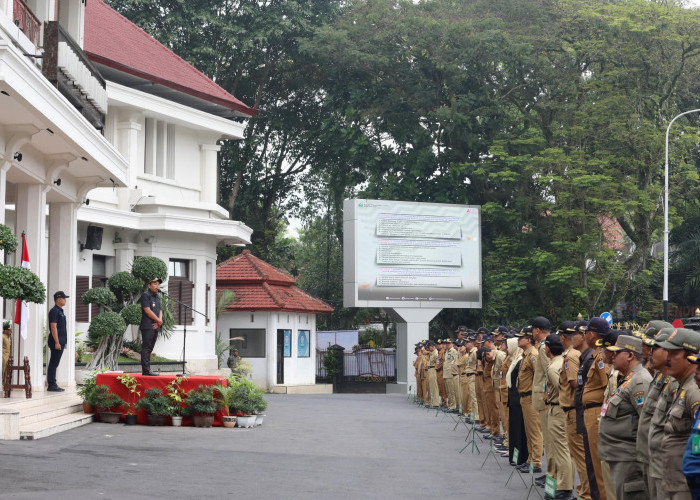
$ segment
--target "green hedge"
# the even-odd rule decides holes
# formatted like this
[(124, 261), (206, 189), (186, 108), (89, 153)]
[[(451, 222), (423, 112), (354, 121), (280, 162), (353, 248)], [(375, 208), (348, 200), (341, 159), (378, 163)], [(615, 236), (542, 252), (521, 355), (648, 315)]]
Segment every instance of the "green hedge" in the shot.
[(124, 319), (119, 313), (108, 311), (101, 313), (94, 318), (93, 319), (88, 329), (88, 334), (90, 339), (95, 342), (99, 342), (104, 336), (117, 335), (123, 335), (126, 329), (127, 325)]

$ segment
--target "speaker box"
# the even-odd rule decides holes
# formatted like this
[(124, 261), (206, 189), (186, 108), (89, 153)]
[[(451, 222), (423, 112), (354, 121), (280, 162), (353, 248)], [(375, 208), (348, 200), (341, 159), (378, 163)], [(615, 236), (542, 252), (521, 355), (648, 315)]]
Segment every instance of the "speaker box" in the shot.
[(84, 246), (85, 249), (96, 250), (100, 250), (101, 248), (103, 232), (103, 227), (97, 226), (88, 226), (87, 231), (86, 242)]

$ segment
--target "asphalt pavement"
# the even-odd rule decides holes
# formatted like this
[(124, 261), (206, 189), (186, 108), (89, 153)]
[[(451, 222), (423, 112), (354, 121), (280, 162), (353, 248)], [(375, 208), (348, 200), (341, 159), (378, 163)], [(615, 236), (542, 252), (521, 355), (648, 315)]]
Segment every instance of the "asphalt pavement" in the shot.
[[(451, 416), (417, 407), (399, 395), (336, 394), (332, 395), (268, 395), (269, 408), (262, 427), (249, 429), (153, 427), (95, 423), (36, 441), (0, 441), (0, 498), (49, 499), (142, 499), (241, 498), (249, 499), (422, 498), (525, 499), (529, 490), (515, 473), (506, 489), (505, 483), (512, 470), (505, 458), (488, 456), (488, 442), (477, 441), (481, 453), (472, 452), (470, 448), (459, 454), (468, 430), (462, 423), (456, 429)], [(529, 498), (540, 498), (533, 490)]]

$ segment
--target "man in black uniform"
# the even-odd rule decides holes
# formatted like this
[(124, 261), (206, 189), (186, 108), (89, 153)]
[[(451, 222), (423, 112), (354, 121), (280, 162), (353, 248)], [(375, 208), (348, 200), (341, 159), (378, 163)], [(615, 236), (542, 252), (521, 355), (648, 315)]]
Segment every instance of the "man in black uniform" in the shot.
[(65, 390), (57, 385), (56, 378), (56, 371), (61, 359), (63, 351), (67, 343), (66, 317), (63, 311), (68, 296), (62, 291), (57, 291), (54, 295), (55, 306), (49, 311), (49, 318), (50, 334), (48, 340), (48, 346), (50, 350), (50, 358), (47, 370), (47, 378), (48, 386), (47, 391), (56, 392), (62, 392)]
[(158, 374), (151, 371), (150, 364), (150, 358), (157, 338), (158, 330), (163, 324), (162, 317), (161, 300), (158, 294), (162, 279), (155, 277), (148, 282), (148, 290), (143, 293), (140, 299), (142, 311), (142, 316), (140, 326), (142, 339), (141, 362), (143, 375), (157, 376)]

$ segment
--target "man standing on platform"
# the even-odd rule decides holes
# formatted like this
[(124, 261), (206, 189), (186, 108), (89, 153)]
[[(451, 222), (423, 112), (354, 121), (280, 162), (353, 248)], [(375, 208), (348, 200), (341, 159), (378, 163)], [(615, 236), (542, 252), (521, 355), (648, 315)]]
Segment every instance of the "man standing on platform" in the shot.
[(56, 392), (62, 392), (65, 390), (57, 385), (56, 378), (56, 371), (59, 364), (65, 347), (67, 343), (67, 339), (66, 318), (63, 309), (66, 303), (66, 299), (69, 298), (63, 291), (57, 291), (54, 295), (55, 306), (49, 311), (49, 319), (50, 333), (48, 341), (48, 345), (50, 350), (50, 358), (47, 370), (47, 378), (48, 386), (47, 391)]
[(141, 296), (140, 301), (142, 312), (142, 317), (140, 325), (142, 340), (141, 360), (142, 374), (145, 375), (156, 376), (158, 374), (151, 371), (150, 364), (151, 355), (157, 339), (158, 329), (163, 325), (161, 304), (161, 300), (159, 296), (159, 288), (162, 283), (162, 278), (155, 277), (148, 282), (148, 289)]

